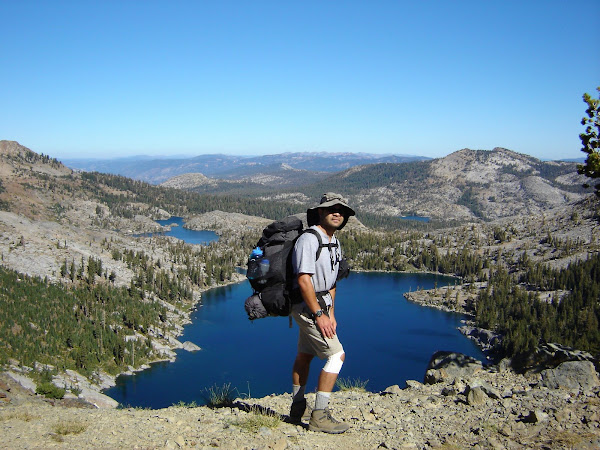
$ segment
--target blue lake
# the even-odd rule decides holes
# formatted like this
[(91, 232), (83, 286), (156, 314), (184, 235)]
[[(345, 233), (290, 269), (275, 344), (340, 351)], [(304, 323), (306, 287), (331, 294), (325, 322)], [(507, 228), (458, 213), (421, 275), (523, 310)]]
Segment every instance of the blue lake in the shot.
[(416, 216), (412, 215), (414, 216), (401, 216), (400, 218), (403, 220), (413, 220), (423, 222), (430, 222), (430, 217)]
[[(104, 392), (124, 405), (155, 408), (167, 407), (179, 402), (204, 404), (205, 389), (230, 383), (241, 396), (261, 397), (273, 393), (280, 394), (291, 391), (291, 368), (295, 355), (298, 330), (296, 324), (290, 330), (288, 318), (272, 317), (250, 322), (243, 307), (245, 298), (252, 293), (248, 282), (207, 291), (203, 295), (202, 304), (192, 315), (193, 323), (185, 327), (181, 341), (192, 341), (203, 349), (193, 354), (179, 349), (175, 363), (154, 363), (151, 369), (129, 376), (119, 376), (116, 386)], [(404, 388), (407, 379), (422, 381), (430, 357), (437, 350), (457, 351), (484, 360), (484, 356), (474, 343), (461, 335), (457, 329), (463, 316), (420, 306), (406, 301), (402, 294), (408, 291), (454, 283), (454, 279), (430, 274), (351, 273), (349, 278), (339, 283), (336, 300), (336, 317), (338, 321), (338, 333), (346, 351), (346, 361), (339, 377), (368, 381), (367, 390), (376, 392), (396, 383)], [(314, 360), (307, 390), (313, 391), (323, 362)]]
[(184, 223), (184, 219), (181, 217), (174, 217), (164, 220), (157, 220), (156, 222), (162, 226), (172, 225), (169, 231), (162, 233), (149, 233), (144, 236), (151, 236), (155, 234), (159, 234), (167, 236), (171, 236), (184, 241), (190, 244), (198, 244), (205, 245), (213, 241), (218, 241), (218, 236), (214, 231), (202, 230), (199, 231), (195, 230), (191, 230), (183, 227)]

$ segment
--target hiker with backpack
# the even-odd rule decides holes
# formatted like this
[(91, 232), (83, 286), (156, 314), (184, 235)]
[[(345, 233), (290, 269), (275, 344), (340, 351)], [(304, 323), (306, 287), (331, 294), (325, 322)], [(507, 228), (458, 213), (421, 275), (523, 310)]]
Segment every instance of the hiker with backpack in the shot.
[[(301, 301), (292, 304), (291, 314), (299, 327), (298, 351), (292, 370), (293, 397), (290, 413), (290, 422), (300, 424), (307, 407), (305, 392), (311, 362), (315, 356), (326, 360), (319, 377), (315, 405), (310, 417), (309, 430), (331, 433), (344, 433), (350, 426), (333, 418), (328, 408), (331, 394), (345, 358), (344, 349), (337, 336), (337, 322), (335, 317), (336, 283), (342, 254), (339, 242), (334, 234), (345, 226), (350, 216), (356, 215), (354, 211), (340, 195), (328, 192), (322, 196), (319, 206), (307, 209), (307, 221), (310, 232), (304, 232), (296, 240), (292, 254), (292, 264), (296, 278), (294, 284), (299, 290)], [(313, 233), (317, 232), (320, 239)]]

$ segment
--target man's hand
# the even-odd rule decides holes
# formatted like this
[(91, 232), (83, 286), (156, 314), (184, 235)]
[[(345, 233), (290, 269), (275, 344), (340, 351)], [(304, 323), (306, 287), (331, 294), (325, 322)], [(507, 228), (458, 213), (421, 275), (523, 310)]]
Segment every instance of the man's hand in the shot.
[(323, 336), (330, 339), (334, 337), (336, 333), (336, 326), (335, 322), (332, 322), (330, 318), (324, 314), (314, 320), (316, 324)]
[(329, 317), (333, 327), (333, 331), (335, 335), (337, 331), (337, 322), (333, 314), (333, 309), (330, 309)]

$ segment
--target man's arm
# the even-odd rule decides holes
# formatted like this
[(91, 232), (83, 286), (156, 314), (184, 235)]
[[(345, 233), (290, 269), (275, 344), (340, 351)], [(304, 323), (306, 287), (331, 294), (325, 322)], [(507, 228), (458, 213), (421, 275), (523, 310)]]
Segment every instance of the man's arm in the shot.
[(336, 333), (337, 323), (334, 312), (335, 301), (336, 287), (334, 286), (329, 292), (331, 297), (332, 303), (329, 310), (329, 316), (333, 326), (334, 335)]
[[(313, 314), (321, 308), (317, 300), (315, 291), (311, 279), (311, 274), (302, 273), (297, 276), (298, 283), (302, 297), (309, 309)], [(315, 323), (323, 335), (328, 338), (333, 338), (335, 335), (335, 328), (334, 324), (327, 315), (324, 314), (315, 318)]]

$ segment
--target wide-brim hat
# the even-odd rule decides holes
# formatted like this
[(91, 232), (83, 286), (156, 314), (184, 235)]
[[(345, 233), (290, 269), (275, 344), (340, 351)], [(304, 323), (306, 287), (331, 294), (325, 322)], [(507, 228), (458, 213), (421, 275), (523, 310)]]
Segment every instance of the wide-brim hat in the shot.
[(337, 205), (342, 206), (345, 210), (343, 222), (337, 230), (341, 230), (346, 224), (350, 216), (355, 216), (355, 211), (347, 205), (347, 200), (338, 194), (329, 192), (322, 195), (320, 202), (320, 204), (314, 207), (307, 209), (307, 220), (308, 226), (311, 226), (319, 224), (319, 215), (317, 210), (320, 208), (325, 208)]

